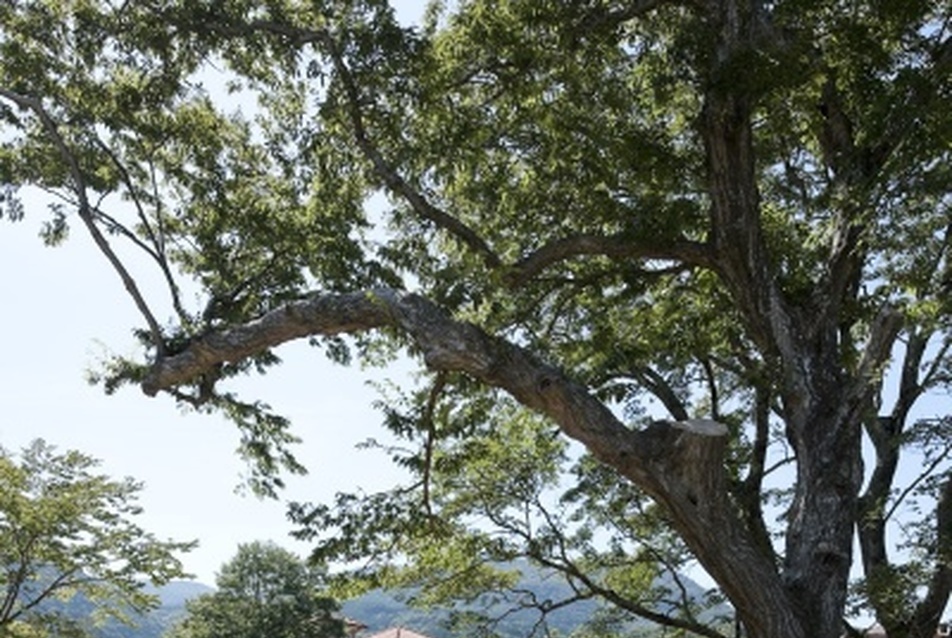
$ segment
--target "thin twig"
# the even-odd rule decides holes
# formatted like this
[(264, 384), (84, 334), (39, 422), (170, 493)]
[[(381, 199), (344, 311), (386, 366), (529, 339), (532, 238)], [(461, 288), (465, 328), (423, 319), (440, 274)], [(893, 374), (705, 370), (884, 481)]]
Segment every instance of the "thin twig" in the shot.
[[(138, 217), (152, 245), (148, 246), (123, 225), (103, 213), (99, 212), (124, 235), (153, 258), (162, 272), (168, 286), (173, 306), (181, 320), (187, 321), (188, 315), (182, 306), (178, 286), (171, 271), (160, 235), (156, 233), (146, 214), (140, 198), (137, 193), (131, 176), (128, 170), (116, 153), (110, 148), (97, 136), (95, 140), (97, 144), (109, 157), (120, 173), (135, 206)], [(157, 210), (161, 200), (156, 196)]]
[(426, 429), (425, 454), (423, 470), (424, 474), (422, 484), (424, 507), (429, 516), (433, 515), (431, 503), (431, 477), (433, 453), (436, 440), (436, 424), (434, 418), (436, 408), (447, 382), (448, 374), (444, 371), (439, 371), (430, 390), (422, 419), (422, 424)]
[(952, 451), (952, 445), (945, 447), (941, 454), (931, 463), (902, 491), (886, 513), (883, 520), (890, 520), (892, 516), (898, 508), (911, 493), (927, 478), (932, 475), (936, 468), (947, 459)]

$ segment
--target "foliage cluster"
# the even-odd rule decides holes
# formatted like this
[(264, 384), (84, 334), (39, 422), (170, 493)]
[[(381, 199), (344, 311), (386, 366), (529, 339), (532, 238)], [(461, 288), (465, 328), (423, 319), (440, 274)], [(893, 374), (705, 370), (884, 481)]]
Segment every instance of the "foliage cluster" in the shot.
[(333, 600), (320, 594), (323, 588), (323, 576), (320, 571), (310, 568), (294, 554), (272, 543), (254, 542), (240, 545), (235, 556), (222, 566), (216, 580), (217, 591), (187, 601), (187, 615), (171, 630), (165, 634), (168, 638), (257, 638), (264, 636), (279, 638), (334, 638), (343, 636), (343, 622), (334, 616), (337, 606)]
[[(84, 636), (90, 628), (110, 618), (125, 622), (158, 606), (158, 598), (144, 590), (145, 583), (162, 584), (185, 575), (177, 555), (194, 548), (195, 542), (162, 541), (136, 524), (135, 517), (143, 512), (136, 501), (142, 486), (131, 479), (115, 480), (94, 471), (98, 461), (77, 451), (60, 452), (38, 439), (16, 456), (0, 447), (0, 630), (19, 636)], [(72, 618), (61, 603), (79, 597), (91, 603), (88, 618)]]

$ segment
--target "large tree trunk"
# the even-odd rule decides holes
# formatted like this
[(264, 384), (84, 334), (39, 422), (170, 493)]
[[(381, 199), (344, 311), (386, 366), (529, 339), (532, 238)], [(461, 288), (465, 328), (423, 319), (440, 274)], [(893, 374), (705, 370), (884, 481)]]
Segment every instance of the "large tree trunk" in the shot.
[[(711, 209), (711, 238), (719, 274), (735, 300), (751, 336), (767, 361), (772, 361), (782, 397), (788, 436), (797, 458), (796, 496), (790, 509), (782, 576), (786, 603), (765, 612), (769, 615), (792, 609), (803, 635), (813, 638), (836, 638), (841, 634), (851, 558), (853, 528), (861, 480), (860, 435), (864, 411), (869, 408), (871, 381), (863, 374), (855, 381), (844, 370), (838, 346), (840, 288), (824, 293), (793, 300), (783, 292), (762, 230), (752, 123), (755, 98), (733, 84), (724, 82), (720, 74), (764, 38), (760, 3), (755, 0), (722, 0), (708, 3), (710, 21), (721, 33), (700, 123), (706, 151)], [(729, 583), (713, 573), (742, 613), (741, 606)], [(744, 619), (752, 635), (771, 635), (759, 631)]]
[(831, 384), (807, 399), (805, 408), (787, 416), (788, 437), (796, 453), (798, 474), (794, 499), (787, 516), (788, 523), (783, 568), (783, 578), (789, 597), (798, 611), (807, 635), (833, 638), (841, 634), (850, 568), (852, 561), (852, 542), (858, 495), (863, 476), (860, 455), (860, 417), (864, 407), (842, 390), (844, 386)]
[(750, 530), (743, 522), (729, 493), (724, 461), (725, 435), (715, 437), (680, 427), (659, 424), (646, 431), (646, 438), (652, 443), (646, 447), (645, 463), (651, 470), (651, 477), (657, 484), (642, 485), (670, 512), (673, 524), (710, 575), (717, 581), (734, 606), (748, 636), (752, 638), (804, 638), (812, 634), (803, 632), (803, 625), (791, 604), (771, 558), (765, 555)]

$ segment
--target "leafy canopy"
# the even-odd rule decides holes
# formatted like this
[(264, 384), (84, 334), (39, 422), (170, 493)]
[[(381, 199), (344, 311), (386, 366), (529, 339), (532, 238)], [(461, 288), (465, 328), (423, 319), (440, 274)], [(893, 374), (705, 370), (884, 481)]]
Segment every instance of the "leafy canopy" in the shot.
[[(298, 471), (289, 423), (257, 400), (235, 396), (227, 379), (277, 365), (279, 344), (305, 336), (336, 360), (385, 364), (402, 349), (428, 366), (418, 383), (382, 403), (394, 457), (417, 481), (387, 494), (341, 495), (334, 504), (295, 504), (290, 514), (322, 560), (365, 560), (364, 583), (420, 581), (423, 601), (466, 598), (513, 584), (497, 563), (524, 555), (566, 577), (580, 598), (598, 596), (619, 612), (710, 637), (723, 634), (678, 587), (661, 586), (697, 560), (718, 584), (751, 636), (834, 638), (850, 610), (870, 611), (893, 634), (930, 636), (952, 589), (948, 416), (926, 400), (948, 391), (950, 379), (949, 233), (952, 45), (948, 4), (934, 0), (585, 0), (477, 0), (431, 5), (420, 24), (408, 27), (383, 0), (193, 0), (123, 3), (35, 0), (0, 6), (0, 171), (5, 215), (24, 214), (17, 188), (37, 186), (57, 196), (44, 239), (58, 242), (76, 222), (92, 234), (143, 315), (141, 360), (116, 360), (101, 376), (108, 391), (129, 382), (204, 410), (220, 410), (240, 427), (257, 489), (274, 494), (283, 470)], [(111, 243), (131, 241), (166, 280), (166, 290), (142, 290)], [(567, 601), (537, 601), (515, 595), (513, 602), (547, 611)]]

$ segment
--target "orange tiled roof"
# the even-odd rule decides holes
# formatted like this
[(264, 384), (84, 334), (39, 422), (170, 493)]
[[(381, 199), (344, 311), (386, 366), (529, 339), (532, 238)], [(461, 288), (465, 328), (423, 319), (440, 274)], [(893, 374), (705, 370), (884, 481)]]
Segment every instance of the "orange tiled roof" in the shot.
[(366, 637), (369, 638), (430, 638), (426, 636), (401, 627), (391, 628), (379, 633)]

